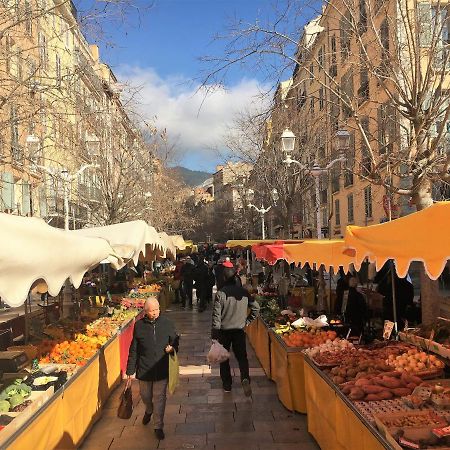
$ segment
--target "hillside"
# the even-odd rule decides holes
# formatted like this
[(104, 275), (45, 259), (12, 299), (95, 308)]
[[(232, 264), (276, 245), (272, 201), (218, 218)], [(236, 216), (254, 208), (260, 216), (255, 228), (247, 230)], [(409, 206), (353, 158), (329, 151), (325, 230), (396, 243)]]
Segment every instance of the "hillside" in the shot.
[(194, 171), (181, 166), (177, 166), (171, 169), (176, 177), (181, 179), (185, 184), (191, 187), (197, 186), (203, 183), (204, 181), (212, 176), (212, 174), (207, 172), (201, 171)]

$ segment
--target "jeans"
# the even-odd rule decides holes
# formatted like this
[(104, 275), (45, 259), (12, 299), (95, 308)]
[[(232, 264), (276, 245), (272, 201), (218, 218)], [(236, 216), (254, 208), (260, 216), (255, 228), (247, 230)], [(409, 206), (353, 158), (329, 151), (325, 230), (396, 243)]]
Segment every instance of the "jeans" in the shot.
[(188, 301), (188, 305), (191, 306), (192, 306), (193, 302), (192, 295), (193, 297), (193, 291), (192, 293), (193, 287), (193, 283), (190, 281), (184, 281), (183, 284), (184, 295), (183, 306), (185, 305), (186, 300)]
[(145, 381), (139, 380), (139, 385), (141, 398), (146, 408), (146, 413), (152, 414), (154, 427), (156, 429), (164, 429), (164, 415), (166, 403), (168, 379), (157, 381)]
[[(243, 329), (234, 329), (232, 330), (220, 330), (219, 342), (229, 351), (231, 347), (238, 362), (240, 371), (241, 381), (245, 379), (250, 379), (249, 374), (249, 366), (246, 349), (246, 335)], [(232, 383), (232, 379), (229, 361), (228, 359), (220, 364), (220, 374), (222, 381), (224, 387), (231, 387)]]

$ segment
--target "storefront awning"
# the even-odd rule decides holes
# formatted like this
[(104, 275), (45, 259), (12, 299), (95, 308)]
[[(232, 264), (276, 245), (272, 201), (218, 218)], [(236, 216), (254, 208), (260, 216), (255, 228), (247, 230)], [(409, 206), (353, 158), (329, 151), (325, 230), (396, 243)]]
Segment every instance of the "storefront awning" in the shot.
[(426, 209), (387, 223), (365, 227), (348, 226), (346, 232), (345, 239), (346, 254), (350, 255), (355, 258), (355, 266), (358, 270), (362, 261), (367, 257), (371, 262), (375, 262), (378, 271), (390, 258), (394, 260), (397, 273), (400, 277), (405, 277), (412, 261), (423, 261), (428, 276), (434, 280), (439, 277), (450, 257), (450, 202), (439, 202)]
[(185, 241), (182, 235), (171, 235), (170, 237), (177, 250), (184, 250), (186, 249), (188, 245), (187, 241)]
[(256, 259), (264, 261), (271, 265), (273, 265), (279, 260), (285, 259), (284, 248), (283, 244), (274, 244), (268, 245), (262, 244), (252, 245), (252, 251), (255, 255)]
[(122, 258), (133, 260), (134, 264), (137, 264), (139, 257), (141, 253), (145, 254), (147, 244), (152, 250), (165, 251), (167, 247), (154, 228), (148, 225), (144, 220), (133, 221), (116, 224), (100, 227), (86, 228), (78, 230), (73, 230), (69, 232), (78, 235), (94, 237), (99, 237), (107, 240)]
[(165, 252), (163, 256), (167, 256), (167, 254), (171, 255), (174, 259), (176, 256), (176, 246), (173, 241), (171, 237), (166, 233), (165, 232), (161, 232), (160, 231), (159, 236), (164, 244), (165, 250)]
[(84, 274), (105, 259), (116, 268), (120, 268), (124, 263), (106, 240), (98, 238), (79, 235), (49, 226), (42, 219), (16, 216), (0, 213), (0, 296), (9, 306), (16, 307), (24, 303), (31, 287), (38, 280), (43, 280), (47, 283), (49, 295), (56, 296), (68, 277), (76, 289), (80, 285)]

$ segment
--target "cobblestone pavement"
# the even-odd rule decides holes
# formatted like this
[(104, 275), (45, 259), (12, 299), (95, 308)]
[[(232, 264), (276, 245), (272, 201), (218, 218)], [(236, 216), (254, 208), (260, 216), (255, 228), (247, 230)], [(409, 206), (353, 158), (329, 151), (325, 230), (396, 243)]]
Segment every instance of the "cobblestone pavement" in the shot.
[(119, 419), (116, 415), (122, 387), (116, 388), (104, 410), (101, 418), (95, 425), (81, 448), (87, 450), (193, 449), (214, 450), (244, 449), (249, 450), (313, 450), (319, 448), (307, 431), (306, 416), (286, 410), (278, 400), (275, 384), (267, 379), (250, 345), (248, 349), (253, 395), (250, 399), (245, 397), (241, 388), (237, 363), (232, 355), (231, 359), (234, 376), (232, 393), (223, 393), (218, 367), (209, 367), (206, 363), (206, 355), (210, 346), (210, 336), (211, 310), (199, 313), (195, 310), (174, 309), (166, 313), (176, 324), (181, 337), (179, 353), (180, 367), (180, 385), (174, 394), (168, 398), (165, 416), (165, 440), (159, 442), (154, 435), (152, 424), (143, 427), (141, 422), (144, 411), (138, 392), (138, 382), (133, 382), (134, 409), (132, 417), (128, 420)]

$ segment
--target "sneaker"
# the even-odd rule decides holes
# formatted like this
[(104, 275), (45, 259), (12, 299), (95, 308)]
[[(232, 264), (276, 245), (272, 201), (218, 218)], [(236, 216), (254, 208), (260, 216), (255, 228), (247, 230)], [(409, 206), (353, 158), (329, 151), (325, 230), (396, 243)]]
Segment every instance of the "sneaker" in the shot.
[(155, 435), (158, 440), (164, 440), (165, 436), (163, 429), (155, 429)]
[(147, 425), (150, 421), (151, 419), (152, 413), (149, 413), (145, 412), (143, 417), (142, 422), (143, 425)]
[(224, 392), (229, 393), (231, 392), (231, 386), (223, 386), (223, 388)]
[(244, 391), (244, 395), (248, 397), (250, 397), (252, 394), (252, 390), (250, 384), (250, 380), (248, 379), (243, 379), (241, 383)]

